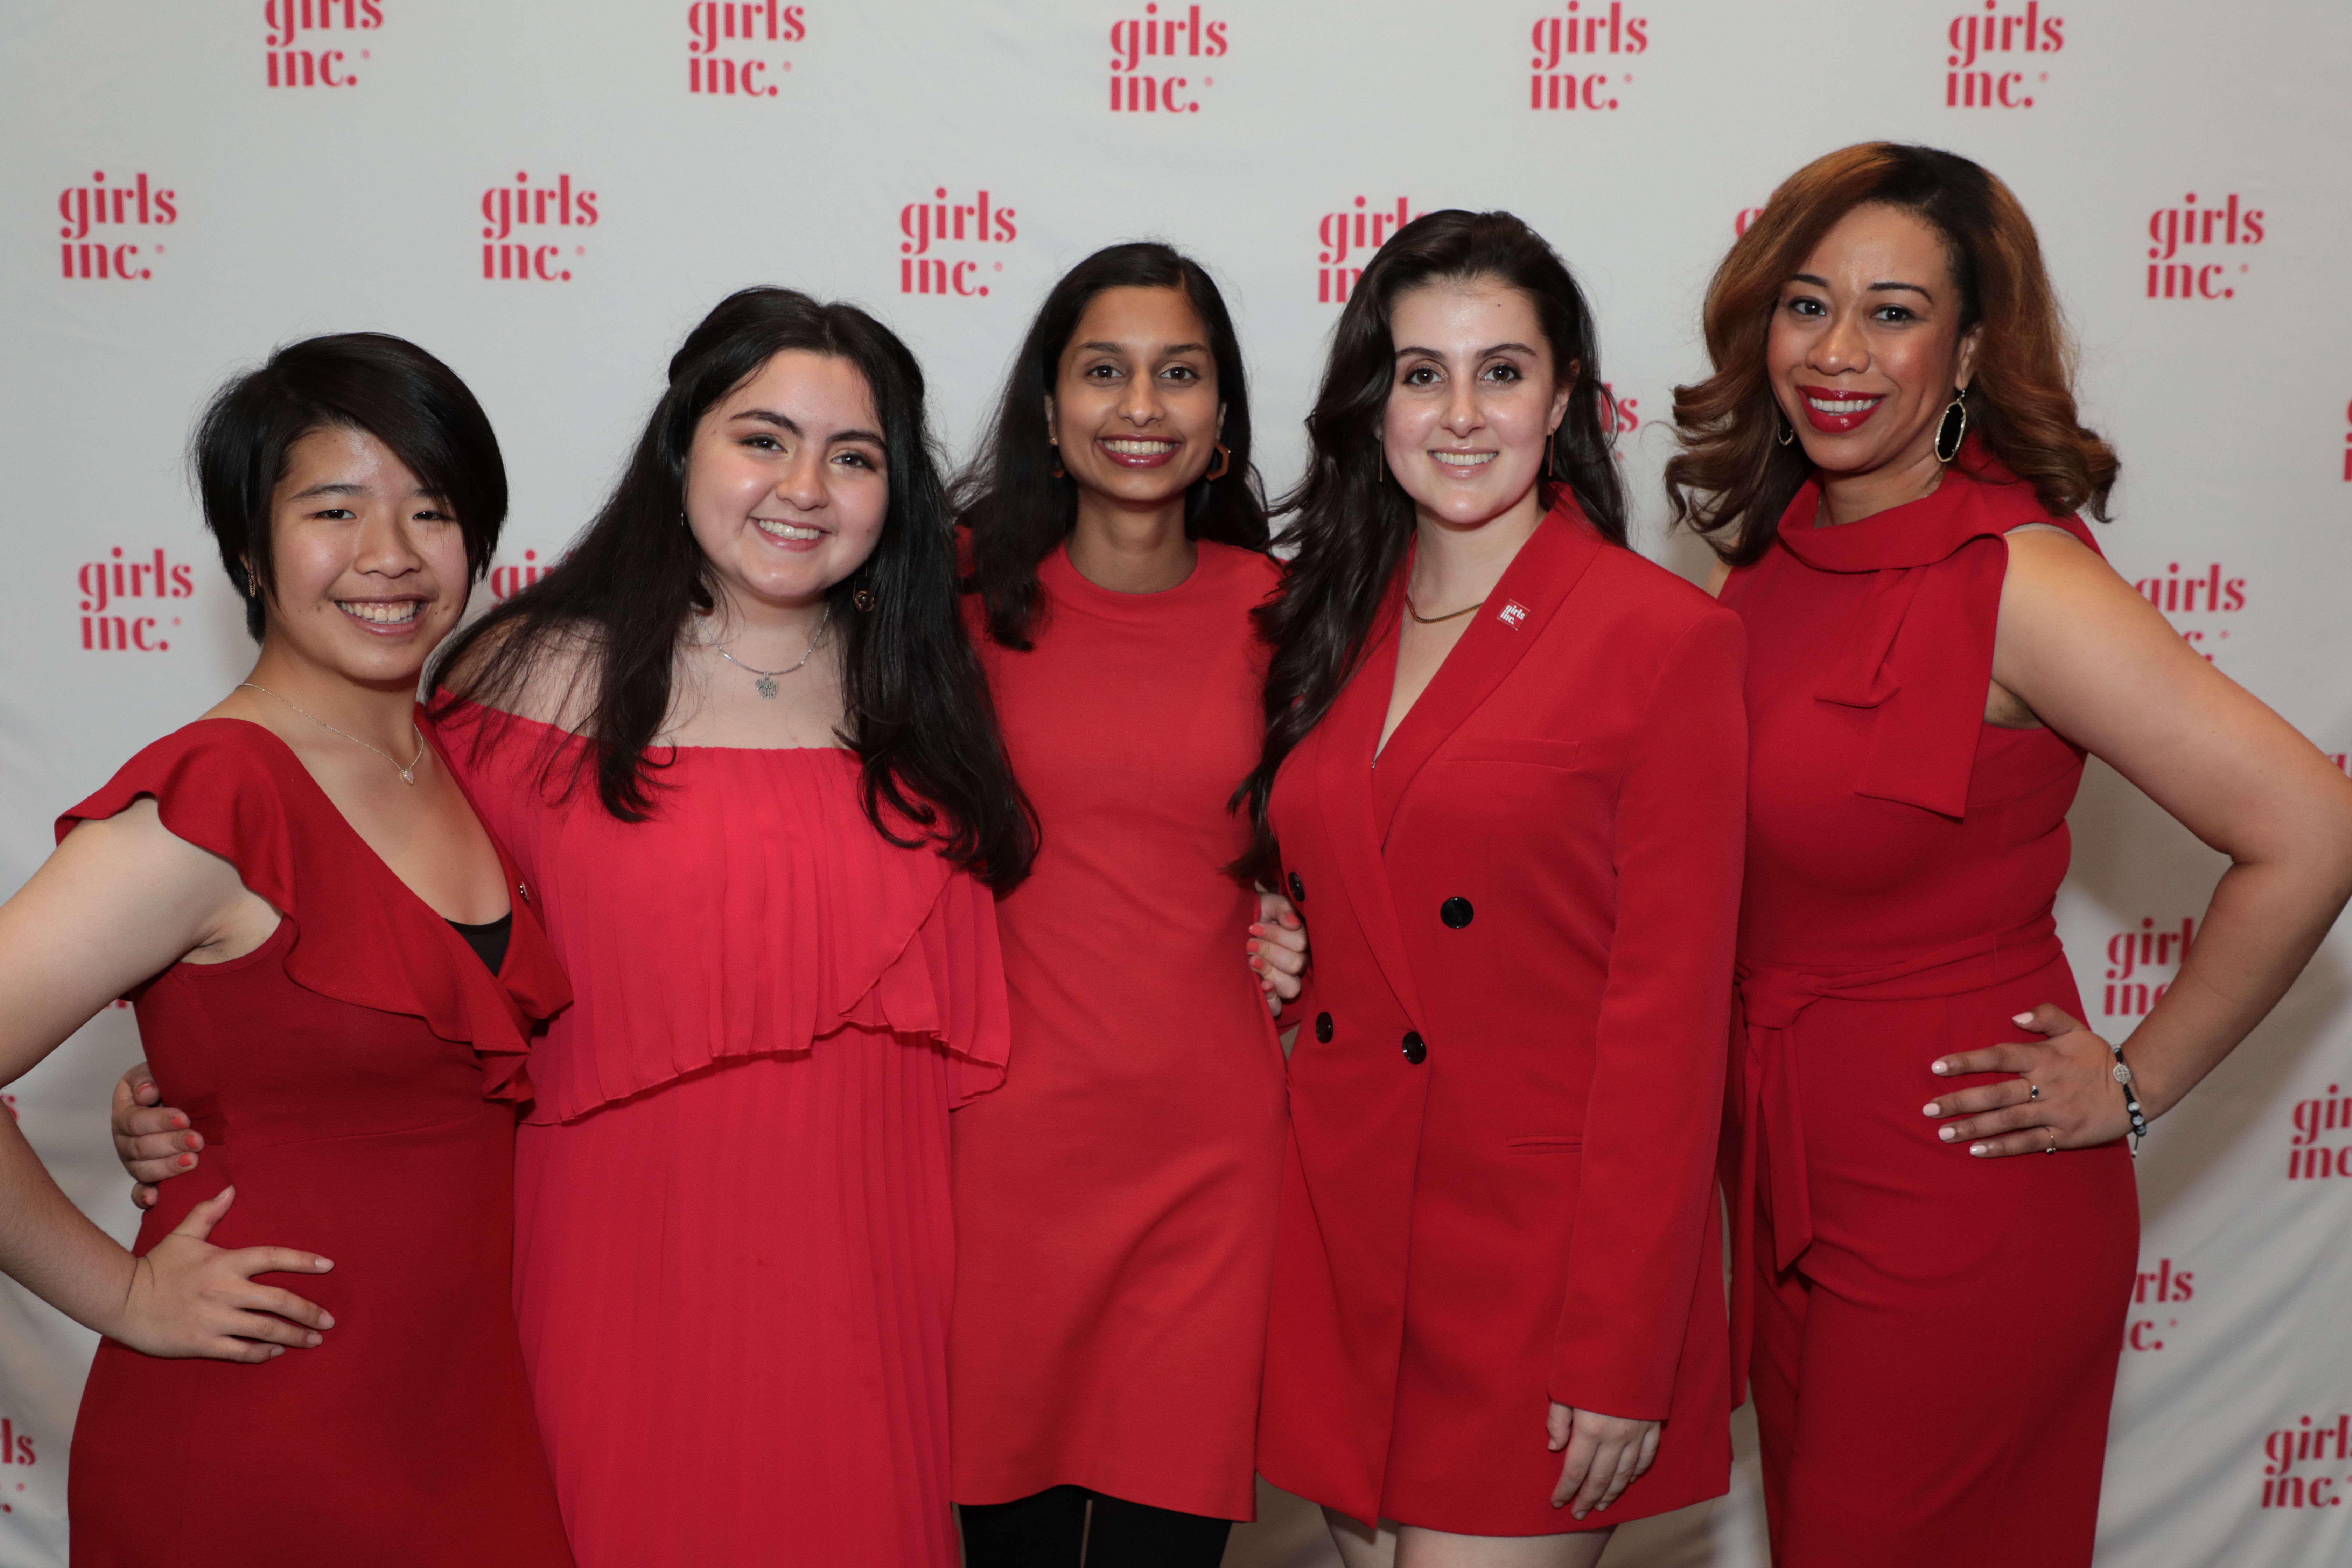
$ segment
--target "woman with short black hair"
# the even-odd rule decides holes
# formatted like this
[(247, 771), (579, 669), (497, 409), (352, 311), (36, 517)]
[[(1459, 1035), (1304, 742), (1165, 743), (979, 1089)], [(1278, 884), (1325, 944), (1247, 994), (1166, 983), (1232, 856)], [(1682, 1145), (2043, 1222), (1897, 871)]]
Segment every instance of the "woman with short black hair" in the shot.
[[(102, 1335), (73, 1437), (70, 1491), (74, 1561), (88, 1564), (569, 1563), (509, 1305), (515, 1105), (532, 1092), (523, 1070), (530, 1031), (571, 997), (520, 877), (478, 817), (415, 693), (428, 656), (454, 627), (497, 542), (507, 495), (499, 450), (482, 410), (447, 366), (398, 338), (354, 333), (294, 343), (223, 389), (202, 418), (193, 450), (206, 520), (262, 650), (250, 676), (200, 720), (149, 747), (58, 822), (59, 849), (0, 911), (0, 1077), (17, 1078), (115, 995), (131, 996), (159, 1082), (189, 1112), (210, 1154), (145, 1215), (135, 1256), (89, 1225), (49, 1182), (10, 1120), (0, 1124), (0, 1268)], [(271, 1273), (302, 1273), (301, 1292), (262, 1282)]]

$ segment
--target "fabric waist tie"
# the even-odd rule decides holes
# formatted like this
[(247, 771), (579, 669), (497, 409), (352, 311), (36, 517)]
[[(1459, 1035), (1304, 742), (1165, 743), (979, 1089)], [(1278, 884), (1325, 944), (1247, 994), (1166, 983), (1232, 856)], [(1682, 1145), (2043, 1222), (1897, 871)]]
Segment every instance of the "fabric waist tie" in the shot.
[(1732, 1246), (1731, 1310), (1733, 1389), (1744, 1398), (1752, 1349), (1756, 1238), (1759, 1186), (1771, 1210), (1774, 1268), (1786, 1271), (1813, 1240), (1795, 1037), (1796, 1021), (1814, 1002), (1925, 1000), (1972, 993), (2032, 973), (2063, 956), (2052, 915), (2046, 914), (1999, 936), (1979, 936), (1867, 970), (1820, 970), (1740, 963), (1736, 971), (1740, 1014), (1725, 1111), (1723, 1181), (1731, 1204)]

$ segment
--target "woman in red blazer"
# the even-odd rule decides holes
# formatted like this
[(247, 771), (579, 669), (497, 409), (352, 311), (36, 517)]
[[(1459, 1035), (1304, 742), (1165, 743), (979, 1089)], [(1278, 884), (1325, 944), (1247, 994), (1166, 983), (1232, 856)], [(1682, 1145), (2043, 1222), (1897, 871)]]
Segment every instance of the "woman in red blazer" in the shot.
[(1742, 843), (1744, 637), (1734, 617), (1625, 547), (1624, 502), (1605, 433), (1613, 423), (1583, 298), (1550, 247), (1510, 215), (1437, 212), (1405, 226), (1373, 259), (1344, 312), (1312, 422), (1313, 462), (1293, 508), (1302, 547), (1262, 626), (1272, 641), (1266, 752), (1243, 792), (1264, 833), (1261, 850), (1307, 918), (1316, 951), (1289, 1073), (1292, 1110), (1258, 1457), (1267, 1479), (1321, 1503), (1349, 1568), (1396, 1563), (1591, 1564), (1614, 1522), (1717, 1496), (1727, 1487), (1727, 1365), (1714, 1178)]

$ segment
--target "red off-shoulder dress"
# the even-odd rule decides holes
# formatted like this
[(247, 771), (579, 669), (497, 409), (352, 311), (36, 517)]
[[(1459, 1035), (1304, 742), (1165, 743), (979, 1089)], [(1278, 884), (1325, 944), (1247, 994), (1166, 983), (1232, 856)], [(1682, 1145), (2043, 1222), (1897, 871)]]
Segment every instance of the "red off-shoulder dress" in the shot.
[(155, 742), (58, 823), (58, 835), (152, 796), (171, 832), (224, 858), (284, 917), (260, 949), (222, 964), (175, 964), (132, 993), (142, 1040), (166, 1102), (184, 1109), (207, 1142), (197, 1170), (165, 1184), (135, 1244), (142, 1253), (229, 1184), (238, 1198), (210, 1238), (226, 1248), (273, 1244), (315, 1249), (336, 1263), (326, 1276), (262, 1276), (322, 1305), (337, 1321), (322, 1344), (259, 1364), (152, 1357), (102, 1340), (73, 1434), (69, 1490), (72, 1563), (83, 1568), (284, 1568), (343, 1565), (550, 1568), (571, 1563), (535, 1422), (509, 1303), (515, 1103), (530, 1093), (523, 1070), (530, 1029), (570, 1000), (567, 987), (513, 862), (500, 853), (514, 912), (509, 948), (498, 975), (370, 850), (286, 745), (259, 724), (206, 719)]
[(518, 1142), (516, 1312), (563, 1515), (583, 1568), (800, 1563), (836, 1568), (950, 1568), (957, 1555), (948, 1490), (946, 1348), (954, 1259), (949, 1179), (949, 1109), (1002, 1083), (1009, 1029), (991, 893), (929, 847), (898, 848), (879, 836), (860, 806), (858, 761), (844, 750), (677, 748), (664, 761), (652, 818), (626, 824), (601, 807), (591, 779), (562, 795), (579, 742), (543, 726), (467, 706), (446, 721), (454, 760), (528, 878), (578, 996), (533, 1056), (538, 1094)]

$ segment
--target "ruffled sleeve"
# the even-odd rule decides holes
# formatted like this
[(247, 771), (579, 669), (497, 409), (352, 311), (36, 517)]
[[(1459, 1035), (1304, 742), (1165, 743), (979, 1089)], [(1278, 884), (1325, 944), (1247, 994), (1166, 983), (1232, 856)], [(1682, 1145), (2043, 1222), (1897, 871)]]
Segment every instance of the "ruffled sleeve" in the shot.
[[(268, 901), (293, 928), (283, 963), (289, 979), (319, 994), (370, 1009), (416, 1016), (441, 1038), (471, 1045), (480, 1058), (486, 1098), (521, 1102), (533, 1094), (527, 1068), (534, 1029), (570, 1004), (570, 988), (502, 848), (499, 853), (515, 917), (501, 974), (493, 977), (457, 934), (390, 871), (343, 819), (290, 749), (263, 726), (234, 719), (199, 721), (142, 750), (100, 790), (57, 819), (58, 839), (81, 821), (111, 818), (141, 798), (153, 798), (167, 830), (231, 863), (247, 889)], [(439, 746), (420, 713), (420, 729)]]

